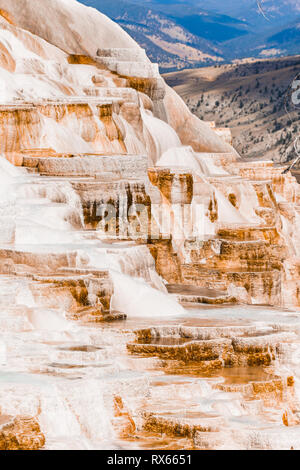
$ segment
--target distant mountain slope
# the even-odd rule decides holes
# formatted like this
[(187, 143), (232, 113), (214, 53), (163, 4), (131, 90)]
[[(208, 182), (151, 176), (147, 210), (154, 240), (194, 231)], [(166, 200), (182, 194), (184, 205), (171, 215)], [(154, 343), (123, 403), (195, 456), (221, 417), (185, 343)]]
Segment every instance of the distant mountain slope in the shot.
[(300, 108), (293, 105), (291, 97), (291, 85), (296, 76), (300, 71), (300, 56), (268, 60), (255, 61), (244, 63), (176, 72), (165, 75), (166, 80), (181, 96), (196, 115), (207, 121), (215, 120), (218, 126), (232, 128), (234, 140), (234, 146), (243, 157), (268, 158), (278, 161), (290, 160), (295, 157), (294, 141), (300, 134)]
[(162, 71), (170, 71), (178, 69), (199, 67), (224, 62), (229, 62), (234, 59), (250, 57), (273, 57), (294, 54), (298, 52), (297, 47), (299, 42), (298, 31), (295, 23), (298, 14), (300, 24), (300, 0), (260, 0), (261, 11), (258, 6), (257, 0), (227, 0), (223, 2), (219, 0), (151, 0), (140, 2), (140, 0), (80, 0), (85, 4), (98, 9), (119, 23), (146, 51), (152, 61), (158, 62)]

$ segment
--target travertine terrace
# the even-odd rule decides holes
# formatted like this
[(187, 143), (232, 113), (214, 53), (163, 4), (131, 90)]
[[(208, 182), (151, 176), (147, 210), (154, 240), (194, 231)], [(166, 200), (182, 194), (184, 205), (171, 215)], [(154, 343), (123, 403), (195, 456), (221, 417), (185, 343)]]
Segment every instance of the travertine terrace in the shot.
[(231, 145), (230, 131), (201, 121), (192, 115), (174, 91), (168, 88), (141, 48), (124, 31), (100, 13), (73, 0), (48, 0), (42, 3), (31, 0), (0, 0), (0, 287), (0, 449), (41, 449), (190, 448), (201, 449), (300, 448), (299, 362), (300, 252), (299, 208), (300, 192), (296, 180), (270, 161), (244, 162)]

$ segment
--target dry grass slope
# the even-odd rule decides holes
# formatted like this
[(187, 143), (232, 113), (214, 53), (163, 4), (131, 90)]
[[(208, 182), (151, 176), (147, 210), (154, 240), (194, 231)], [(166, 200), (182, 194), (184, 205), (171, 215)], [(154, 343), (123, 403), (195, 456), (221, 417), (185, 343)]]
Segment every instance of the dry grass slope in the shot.
[(291, 94), (291, 84), (300, 71), (300, 56), (294, 56), (277, 59), (256, 61), (252, 60), (227, 65), (175, 72), (165, 75), (166, 80), (181, 96), (196, 115), (202, 119), (209, 121), (215, 120), (218, 127), (231, 127), (233, 134), (234, 146), (244, 158), (267, 158), (278, 162), (282, 162), (293, 159), (295, 155), (294, 141), (300, 134), (300, 107), (296, 108), (292, 103)]

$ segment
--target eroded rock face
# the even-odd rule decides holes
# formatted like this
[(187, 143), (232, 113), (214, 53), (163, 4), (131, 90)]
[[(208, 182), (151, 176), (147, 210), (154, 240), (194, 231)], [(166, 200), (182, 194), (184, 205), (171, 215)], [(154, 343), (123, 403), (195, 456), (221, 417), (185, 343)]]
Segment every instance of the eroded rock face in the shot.
[[(60, 44), (53, 37), (52, 27), (32, 20), (41, 13), (32, 7), (32, 2), (27, 1), (21, 13), (18, 3), (4, 1), (0, 6), (12, 18), (9, 22), (3, 15), (0, 34), (9, 37), (13, 45), (13, 50), (3, 49), (3, 69), (14, 78), (6, 96), (10, 101), (0, 107), (1, 133), (1, 148), (10, 162), (45, 176), (72, 178), (71, 185), (80, 197), (86, 227), (96, 229), (103, 220), (103, 205), (109, 204), (115, 213), (101, 229), (106, 233), (114, 227), (116, 237), (133, 238), (129, 230), (120, 230), (122, 217), (129, 218), (129, 206), (145, 206), (139, 217), (141, 239), (148, 242), (156, 261), (157, 270), (167, 282), (228, 289), (228, 295), (250, 303), (262, 302), (274, 305), (298, 304), (298, 277), (289, 267), (288, 258), (298, 253), (297, 231), (299, 187), (291, 175), (285, 175), (270, 162), (243, 163), (230, 144), (230, 132), (216, 129), (213, 123), (204, 123), (192, 115), (175, 92), (168, 88), (154, 70), (144, 52), (114, 24), (74, 1), (69, 8), (80, 30), (81, 20), (75, 14), (77, 10), (109, 28), (109, 35), (119, 40), (119, 44), (107, 46), (100, 33), (97, 49), (91, 53), (91, 31), (85, 32), (78, 44), (62, 20), (65, 6), (58, 6), (54, 0), (49, 3), (57, 17), (56, 27), (66, 31), (64, 50), (59, 49)], [(22, 88), (17, 76), (25, 72), (37, 80), (37, 89)], [(220, 239), (220, 249), (213, 253), (207, 249), (206, 239)], [(29, 56), (20, 57), (17, 51), (22, 42)], [(285, 298), (283, 285), (289, 286), (288, 291), (293, 293)], [(99, 181), (82, 180), (93, 177)]]

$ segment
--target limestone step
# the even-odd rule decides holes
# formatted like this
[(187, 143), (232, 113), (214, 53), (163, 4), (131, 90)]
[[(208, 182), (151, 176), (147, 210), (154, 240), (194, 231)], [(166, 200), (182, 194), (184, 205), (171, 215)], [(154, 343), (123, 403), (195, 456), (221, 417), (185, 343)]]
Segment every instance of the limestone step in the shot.
[(297, 340), (297, 335), (292, 332), (281, 332), (277, 333), (267, 332), (265, 335), (257, 334), (250, 336), (233, 338), (232, 341), (233, 347), (236, 352), (252, 353), (265, 352), (269, 351), (270, 353), (274, 350), (279, 350), (282, 343), (288, 342), (292, 342)]
[(277, 395), (279, 399), (283, 400), (284, 396), (284, 390), (286, 386), (285, 380), (281, 378), (275, 378), (270, 380), (254, 381), (246, 384), (242, 383), (221, 384), (217, 384), (216, 388), (227, 393), (240, 393), (244, 395), (248, 399), (255, 397), (255, 398), (263, 396), (272, 394), (273, 393)]
[(243, 177), (243, 178), (247, 178), (256, 181), (261, 181), (272, 180), (276, 178), (279, 178), (283, 180), (289, 176), (287, 175), (282, 175), (285, 168), (281, 167), (274, 167), (274, 162), (265, 162), (255, 162), (254, 166), (253, 162), (245, 163), (246, 162), (241, 163), (239, 162), (237, 166), (239, 175)]
[[(166, 330), (153, 328), (153, 329), (135, 331), (138, 340), (133, 343), (128, 343), (127, 348), (130, 353), (141, 356), (154, 356), (169, 362), (170, 367), (176, 369), (176, 361), (189, 365), (200, 373), (221, 369), (225, 366), (229, 367), (244, 366), (255, 367), (261, 365), (268, 366), (275, 360), (278, 355), (282, 357), (288, 354), (288, 349), (282, 345), (293, 344), (297, 339), (297, 335), (293, 332), (276, 332), (272, 329), (264, 331), (250, 331), (246, 329), (235, 329), (239, 336), (234, 336), (234, 329), (227, 330), (228, 337), (220, 337), (212, 339), (199, 339), (207, 336), (207, 328), (201, 335), (201, 328), (196, 330), (191, 328), (186, 329), (176, 328)], [(214, 329), (213, 333), (218, 332)]]
[(185, 283), (209, 288), (213, 286), (219, 289), (228, 289), (230, 286), (232, 295), (237, 297), (240, 302), (258, 304), (281, 305), (282, 285), (282, 273), (278, 270), (265, 270), (264, 267), (251, 266), (246, 269), (232, 269), (224, 267), (217, 269), (208, 269), (202, 264), (196, 264), (192, 265), (182, 265), (182, 276)]
[[(58, 272), (62, 275), (85, 276), (91, 275), (94, 277), (100, 278), (102, 279), (106, 279), (110, 277), (109, 271), (105, 269), (88, 268), (84, 268), (72, 267), (63, 266), (58, 269)], [(55, 274), (52, 275), (55, 276)]]
[(128, 351), (135, 354), (144, 355), (153, 355), (165, 359), (181, 360), (185, 362), (192, 361), (197, 361), (214, 360), (219, 359), (223, 352), (231, 347), (231, 342), (229, 339), (203, 340), (195, 341), (182, 338), (171, 338), (164, 338), (152, 339), (150, 343), (128, 343), (127, 346)]
[(297, 170), (293, 170), (292, 173), (292, 174), (296, 179), (298, 182), (299, 184), (300, 180), (300, 171), (298, 168)]
[(76, 320), (80, 320), (81, 323), (108, 323), (126, 320), (127, 317), (124, 313), (112, 310), (111, 311), (110, 304), (111, 297), (106, 295), (102, 305), (94, 307), (94, 306), (79, 308), (74, 311), (70, 317), (71, 319)]
[(197, 156), (201, 159), (211, 161), (215, 164), (219, 166), (226, 166), (236, 162), (237, 158), (237, 154), (234, 152), (203, 152), (197, 152)]
[(222, 338), (230, 338), (244, 336), (244, 337), (259, 336), (266, 334), (272, 334), (278, 332), (279, 326), (276, 324), (276, 328), (272, 326), (266, 326), (263, 328), (251, 324), (249, 325), (216, 326), (188, 326), (184, 325), (172, 326), (154, 326), (144, 329), (140, 329), (133, 331), (140, 342), (144, 341), (145, 342), (149, 341), (153, 338), (162, 338), (171, 337), (187, 339), (195, 339), (204, 340)]
[(224, 432), (196, 432), (193, 439), (195, 447), (198, 449), (203, 450), (221, 450), (223, 447), (225, 442), (228, 441), (228, 433)]
[(282, 423), (281, 425), (271, 426), (262, 426), (261, 429), (256, 429), (252, 426), (247, 428), (246, 426), (242, 429), (232, 431), (232, 438), (235, 443), (238, 444), (240, 449), (251, 450), (300, 450), (300, 441), (299, 434), (300, 426), (285, 427)]
[[(222, 277), (226, 276), (230, 277), (231, 276), (243, 277), (244, 276), (263, 277), (268, 275), (272, 275), (276, 276), (281, 273), (279, 269), (267, 270), (261, 269), (259, 263), (257, 267), (250, 264), (249, 269), (245, 269), (244, 267), (234, 268), (223, 266), (219, 268), (213, 268), (207, 267), (202, 263), (196, 263), (194, 264), (183, 264), (184, 277), (188, 277), (189, 269), (192, 272), (193, 269), (198, 272), (200, 277), (199, 280), (201, 279), (201, 275), (211, 276), (211, 277), (215, 276), (216, 285), (219, 290), (226, 290), (218, 287), (218, 278), (220, 281)], [(197, 285), (197, 282), (194, 284)]]
[(66, 106), (70, 105), (74, 106), (79, 105), (77, 106), (88, 105), (93, 104), (97, 106), (111, 106), (115, 103), (118, 103), (120, 98), (118, 96), (114, 97), (109, 97), (103, 96), (97, 97), (82, 95), (65, 96), (60, 98), (49, 98), (32, 100), (29, 102), (22, 100), (11, 102), (4, 103), (0, 104), (0, 112), (11, 111), (23, 110), (30, 111), (37, 108), (53, 107), (62, 106)]
[[(137, 441), (138, 443), (138, 448), (142, 450), (155, 450), (159, 451), (163, 450), (167, 451), (168, 450), (172, 451), (177, 450), (179, 451), (184, 450), (194, 450), (195, 447), (191, 439), (178, 436), (174, 437), (147, 431), (143, 430), (137, 430), (137, 432), (131, 436), (127, 436), (125, 442), (126, 446), (126, 450), (137, 450)], [(120, 447), (124, 446), (124, 439), (121, 439), (115, 443)], [(53, 448), (56, 449), (55, 445)]]

